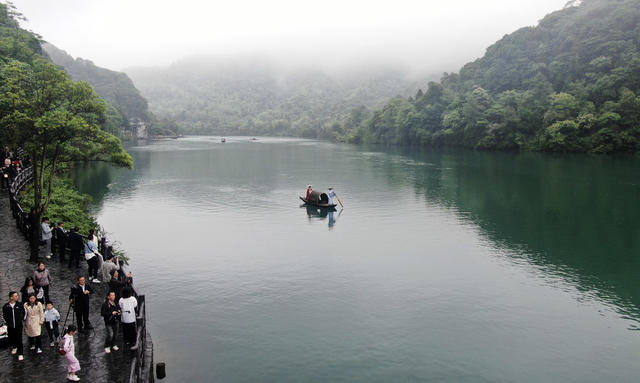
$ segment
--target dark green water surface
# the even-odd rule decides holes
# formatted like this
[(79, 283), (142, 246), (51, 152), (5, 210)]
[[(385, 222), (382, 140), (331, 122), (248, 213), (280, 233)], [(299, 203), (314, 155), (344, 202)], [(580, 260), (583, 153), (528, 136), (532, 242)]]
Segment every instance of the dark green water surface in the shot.
[[(600, 157), (369, 148), (302, 140), (229, 138), (224, 145), (216, 138), (197, 137), (146, 144), (128, 148), (135, 160), (134, 172), (98, 165), (78, 170), (78, 186), (95, 197), (95, 213), (100, 223), (131, 257), (137, 286), (146, 293), (156, 361), (166, 361), (169, 382), (640, 382), (640, 217), (640, 157)], [(298, 198), (309, 182), (321, 190), (332, 184), (346, 208), (330, 213), (302, 207)]]

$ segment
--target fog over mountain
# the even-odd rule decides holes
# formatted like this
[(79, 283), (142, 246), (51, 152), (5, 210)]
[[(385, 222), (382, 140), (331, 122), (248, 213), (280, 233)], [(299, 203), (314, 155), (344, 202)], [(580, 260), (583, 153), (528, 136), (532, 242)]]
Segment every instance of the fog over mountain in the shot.
[(286, 63), (315, 64), (330, 67), (369, 65), (373, 62), (402, 65), (428, 72), (457, 71), (462, 64), (483, 54), (486, 47), (506, 34), (526, 25), (534, 25), (547, 14), (564, 6), (567, 0), (489, 0), (480, 2), (474, 0), (426, 1), (422, 0), (372, 1), (357, 0), (345, 1), (302, 2), (293, 0), (214, 2), (187, 0), (179, 2), (140, 0), (135, 1), (111, 0), (107, 2), (79, 0), (15, 0), (15, 5), (30, 20), (23, 24), (73, 56), (92, 60), (96, 65), (114, 70), (135, 66), (166, 66), (182, 58), (197, 55), (224, 57), (256, 54)]
[(186, 0), (179, 3), (151, 0), (95, 2), (80, 0), (45, 0), (37, 2), (19, 0), (15, 3), (28, 19), (24, 24), (73, 56), (90, 60), (98, 66), (126, 72), (149, 103), (151, 112), (171, 126), (170, 131), (203, 134), (251, 134), (288, 135), (343, 140), (391, 98), (414, 96), (430, 82), (439, 80), (444, 72), (457, 72), (464, 63), (480, 58), (492, 43), (519, 28), (536, 25), (547, 14), (573, 4), (564, 0), (490, 0), (481, 2), (469, 0), (434, 1), (398, 0), (393, 2), (354, 0), (348, 2), (333, 0), (316, 3), (290, 0), (217, 2)]
[[(256, 55), (243, 55), (230, 58), (194, 57), (184, 59), (164, 68), (152, 67), (127, 68), (128, 74), (149, 102), (150, 108), (156, 116), (176, 122), (183, 133), (216, 134), (284, 135), (336, 139), (346, 130), (334, 128), (335, 122), (351, 119), (350, 123), (358, 124), (371, 113), (368, 109), (383, 106), (391, 97), (415, 94), (419, 87), (426, 84), (427, 78), (419, 76), (405, 68), (378, 63), (365, 67), (343, 67), (338, 71), (329, 69), (321, 65), (284, 63)], [(439, 74), (433, 74), (431, 78), (437, 78)]]

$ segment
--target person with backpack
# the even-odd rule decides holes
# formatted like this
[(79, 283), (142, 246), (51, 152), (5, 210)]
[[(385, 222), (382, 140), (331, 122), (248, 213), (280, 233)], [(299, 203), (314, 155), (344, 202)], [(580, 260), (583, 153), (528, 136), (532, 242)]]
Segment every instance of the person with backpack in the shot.
[(100, 264), (100, 260), (102, 256), (98, 251), (96, 242), (94, 242), (93, 233), (90, 233), (90, 237), (84, 245), (85, 258), (88, 264), (88, 268), (89, 280), (93, 283), (100, 283), (100, 280), (98, 280), (98, 271)]
[(67, 379), (71, 381), (79, 381), (80, 379), (75, 373), (81, 369), (78, 359), (75, 356), (75, 348), (73, 336), (74, 336), (77, 330), (75, 325), (71, 324), (66, 328), (64, 337), (60, 341), (59, 353), (64, 355), (67, 361), (68, 365), (67, 370), (68, 370)]

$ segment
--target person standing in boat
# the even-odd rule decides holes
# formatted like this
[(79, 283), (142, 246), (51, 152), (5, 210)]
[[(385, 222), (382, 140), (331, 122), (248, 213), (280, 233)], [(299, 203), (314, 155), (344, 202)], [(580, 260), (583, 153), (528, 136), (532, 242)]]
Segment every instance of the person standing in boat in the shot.
[(328, 187), (328, 192), (327, 194), (329, 198), (329, 204), (331, 205), (335, 205), (337, 204), (336, 201), (340, 203), (341, 207), (343, 205), (337, 196), (337, 195), (333, 189), (333, 187)]
[(308, 187), (306, 193), (306, 199), (308, 202), (311, 193), (312, 191), (312, 185), (308, 185)]

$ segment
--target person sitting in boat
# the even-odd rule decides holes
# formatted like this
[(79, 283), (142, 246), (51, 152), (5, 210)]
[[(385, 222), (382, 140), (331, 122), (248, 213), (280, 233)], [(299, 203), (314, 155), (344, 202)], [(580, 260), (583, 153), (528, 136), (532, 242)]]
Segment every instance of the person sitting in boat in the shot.
[(312, 190), (312, 185), (308, 185), (308, 187), (306, 193), (306, 199), (308, 202), (310, 195), (310, 194)]

